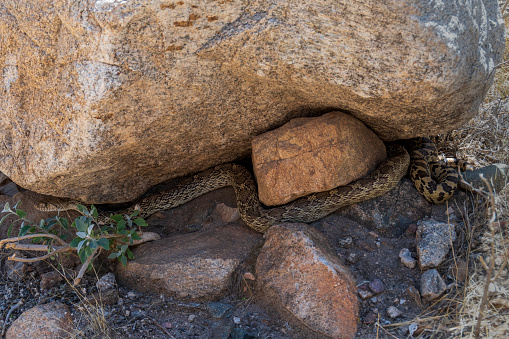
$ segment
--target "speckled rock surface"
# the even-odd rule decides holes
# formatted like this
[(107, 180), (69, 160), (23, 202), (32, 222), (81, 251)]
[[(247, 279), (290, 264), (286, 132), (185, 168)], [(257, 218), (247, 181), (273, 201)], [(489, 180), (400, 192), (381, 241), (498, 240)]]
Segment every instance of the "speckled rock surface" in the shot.
[(504, 46), (503, 23), (495, 0), (475, 0), (467, 3), (409, 0), (402, 2), (303, 1), (295, 3), (287, 0), (213, 1), (113, 0), (109, 1), (65, 0), (1, 0), (0, 5), (0, 66), (2, 77), (0, 85), (0, 170), (21, 186), (45, 194), (69, 197), (95, 203), (129, 201), (141, 195), (147, 188), (165, 180), (198, 171), (248, 154), (252, 138), (299, 116), (314, 116), (335, 110), (347, 111), (362, 121), (384, 140), (390, 140), (444, 132), (460, 125), (476, 113), (491, 82), (490, 75), (501, 57)]
[(24, 312), (9, 328), (6, 333), (6, 339), (33, 339), (31, 338), (46, 339), (61, 338), (68, 337), (73, 330), (72, 318), (70, 308), (66, 305), (59, 302), (53, 302), (36, 306)]
[(247, 256), (251, 249), (261, 237), (260, 234), (238, 225), (230, 225), (209, 231), (179, 235), (140, 245), (133, 251), (135, 258), (127, 263), (125, 267), (120, 263), (117, 267), (117, 276), (120, 283), (140, 291), (161, 293), (178, 299), (207, 300), (212, 300), (222, 295), (228, 287), (233, 272), (239, 263)]
[(270, 302), (272, 308), (279, 310), (292, 322), (299, 321), (321, 337), (342, 338), (353, 338), (357, 329), (358, 305), (356, 284), (349, 271), (329, 246), (326, 239), (317, 231), (310, 229), (304, 224), (287, 224), (272, 226), (266, 233), (266, 241), (258, 257), (256, 265), (256, 272), (259, 283), (259, 288)]
[(372, 172), (386, 159), (386, 150), (382, 141), (360, 121), (347, 114), (339, 112), (332, 112), (319, 117), (294, 119), (279, 128), (256, 137), (252, 143), (252, 155), (253, 167), (257, 182), (260, 201), (266, 205), (280, 205), (311, 193), (325, 191), (347, 184)]

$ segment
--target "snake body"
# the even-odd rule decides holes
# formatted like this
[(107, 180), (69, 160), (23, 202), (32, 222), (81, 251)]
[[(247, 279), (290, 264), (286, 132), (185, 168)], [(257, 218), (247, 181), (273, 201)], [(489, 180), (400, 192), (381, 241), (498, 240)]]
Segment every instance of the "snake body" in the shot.
[(419, 193), (429, 202), (435, 204), (439, 204), (443, 203), (452, 197), (458, 186), (460, 178), (458, 171), (464, 171), (472, 169), (471, 165), (464, 161), (452, 158), (441, 160), (438, 156), (438, 152), (434, 143), (429, 138), (416, 138), (407, 141), (408, 148), (410, 152), (411, 160), (409, 174), (411, 179)]
[[(264, 232), (271, 226), (283, 222), (300, 222), (309, 223), (320, 219), (342, 207), (368, 200), (384, 194), (393, 189), (408, 171), (411, 179), (417, 189), (430, 203), (441, 204), (453, 195), (459, 181), (459, 175), (456, 170), (438, 161), (436, 146), (428, 138), (415, 138), (406, 143), (410, 155), (402, 145), (395, 143), (387, 145), (387, 160), (370, 174), (347, 185), (337, 187), (328, 191), (312, 194), (273, 208), (264, 208), (259, 201), (255, 182), (250, 172), (242, 166), (230, 163), (220, 165), (194, 175), (190, 182), (178, 185), (171, 189), (140, 200), (125, 210), (114, 212), (115, 214), (130, 215), (136, 209), (140, 210), (140, 217), (145, 218), (158, 211), (174, 208), (190, 201), (208, 192), (227, 186), (234, 186), (240, 215), (247, 225), (257, 231)], [(57, 202), (44, 202), (35, 207), (42, 211), (52, 211), (76, 209), (77, 201), (68, 200)], [(101, 211), (99, 219), (106, 223), (110, 213)], [(459, 162), (457, 166), (464, 170), (468, 168), (467, 163)]]
[[(155, 195), (139, 200), (126, 210), (115, 212), (123, 215), (132, 213), (135, 209), (139, 209), (141, 218), (145, 218), (158, 211), (177, 207), (201, 195), (225, 186), (233, 186), (236, 194), (238, 210), (242, 218), (248, 226), (259, 232), (265, 232), (270, 226), (284, 222), (300, 222), (309, 223), (320, 219), (342, 207), (368, 200), (386, 193), (395, 187), (408, 170), (410, 158), (404, 147), (396, 143), (387, 145), (387, 160), (370, 174), (364, 177), (344, 186), (340, 186), (328, 191), (312, 194), (273, 208), (265, 208), (260, 204), (254, 179), (249, 171), (242, 166), (231, 163), (220, 165), (194, 175), (191, 181)], [(75, 209), (78, 202), (69, 200), (57, 203), (51, 202), (45, 202), (35, 205), (37, 209), (43, 211), (53, 211)], [(107, 218), (110, 214), (102, 212), (100, 218)]]

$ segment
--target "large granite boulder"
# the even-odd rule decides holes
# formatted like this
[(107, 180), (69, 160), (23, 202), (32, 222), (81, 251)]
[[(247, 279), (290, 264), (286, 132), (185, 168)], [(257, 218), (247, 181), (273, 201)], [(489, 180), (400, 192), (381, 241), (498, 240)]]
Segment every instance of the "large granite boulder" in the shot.
[(475, 0), (464, 4), (423, 0), (355, 2), (340, 0), (291, 2), (287, 0), (221, 1), (112, 0), (108, 1), (62, 0), (0, 0), (0, 67), (3, 80), (0, 84), (0, 170), (22, 186), (41, 193), (75, 198), (94, 203), (128, 201), (140, 195), (149, 187), (164, 180), (204, 169), (248, 154), (253, 137), (299, 116), (315, 116), (334, 110), (347, 111), (362, 121), (384, 140), (390, 140), (444, 132), (460, 125), (474, 115), (492, 81), (493, 70), (501, 57), (504, 46), (503, 22), (495, 0)]

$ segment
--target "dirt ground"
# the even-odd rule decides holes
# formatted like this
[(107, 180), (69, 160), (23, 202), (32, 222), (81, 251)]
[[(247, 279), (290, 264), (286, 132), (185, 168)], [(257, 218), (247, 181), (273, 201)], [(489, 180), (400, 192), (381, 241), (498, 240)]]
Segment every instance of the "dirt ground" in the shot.
[[(242, 278), (242, 274), (247, 271), (254, 272), (253, 267), (256, 260), (256, 245), (252, 254), (240, 266), (232, 278), (229, 289), (222, 298), (213, 302), (188, 302), (175, 300), (167, 296), (144, 293), (118, 286), (118, 299), (104, 296), (99, 307), (85, 310), (79, 307), (84, 296), (90, 296), (97, 291), (95, 285), (96, 279), (116, 268), (110, 261), (96, 261), (96, 271), (86, 275), (81, 285), (76, 289), (64, 282), (46, 292), (40, 288), (40, 275), (54, 269), (47, 263), (25, 264), (13, 281), (12, 274), (7, 277), (12, 264), (6, 260), (8, 253), (4, 251), (1, 255), (0, 296), (0, 312), (1, 326), (7, 319), (6, 327), (24, 311), (40, 303), (56, 300), (68, 304), (73, 312), (76, 338), (305, 338), (306, 336), (294, 322), (289, 322), (260, 298), (263, 293), (257, 289), (256, 283)], [(418, 196), (407, 178), (397, 188), (385, 196), (338, 211), (321, 220), (310, 224), (324, 234), (333, 248), (350, 270), (360, 289), (368, 283), (378, 279), (383, 283), (383, 292), (360, 301), (360, 309), (357, 338), (408, 338), (408, 327), (416, 317), (430, 312), (432, 304), (420, 298), (415, 292), (419, 290), (421, 273), (419, 268), (410, 269), (401, 264), (398, 254), (402, 248), (408, 248), (416, 258), (415, 222), (426, 216), (444, 220), (446, 207), (433, 207)], [(168, 237), (178, 234), (208, 230), (221, 224), (220, 216), (215, 207), (219, 202), (235, 207), (235, 196), (231, 187), (209, 193), (175, 209), (158, 213), (148, 219), (149, 226), (146, 230)], [(22, 200), (27, 212), (35, 217), (49, 217), (30, 208), (42, 196), (26, 191), (12, 197), (11, 201)], [(448, 271), (452, 257), (439, 269), (447, 284), (454, 284), (454, 278)], [(450, 206), (466, 206), (467, 194), (461, 192)], [(387, 313), (390, 306), (396, 307), (402, 314), (394, 319)], [(6, 319), (7, 313), (21, 298), (25, 302)], [(162, 190), (174, 183), (170, 182), (156, 187), (153, 191)], [(433, 337), (441, 337), (440, 332), (433, 331)], [(6, 225), (2, 225), (1, 233), (4, 238)], [(430, 337), (424, 331), (421, 337)], [(460, 237), (462, 225), (459, 221)]]

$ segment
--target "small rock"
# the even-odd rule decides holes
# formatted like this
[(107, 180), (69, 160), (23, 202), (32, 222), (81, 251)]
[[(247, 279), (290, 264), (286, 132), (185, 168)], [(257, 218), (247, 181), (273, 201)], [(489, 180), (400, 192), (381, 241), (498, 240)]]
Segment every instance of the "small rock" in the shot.
[(131, 291), (130, 290), (127, 294), (127, 298), (128, 298), (132, 299), (136, 297), (137, 295), (135, 292)]
[(380, 279), (374, 279), (374, 280), (370, 282), (368, 286), (373, 293), (378, 294), (382, 293), (385, 289), (385, 287), (383, 283)]
[(419, 263), (421, 270), (425, 270), (438, 267), (445, 259), (449, 251), (451, 244), (455, 241), (457, 237), (454, 224), (441, 222), (431, 219), (426, 219), (419, 222), (419, 227), (416, 234), (417, 244), (417, 250), (419, 258)]
[(349, 248), (352, 246), (353, 242), (353, 238), (349, 236), (348, 236), (344, 238), (339, 240), (338, 244), (342, 247)]
[(370, 290), (364, 289), (358, 289), (357, 294), (358, 292), (359, 297), (363, 300), (365, 300), (372, 297), (373, 295), (373, 294)]
[(433, 300), (439, 297), (446, 289), (446, 285), (442, 278), (436, 269), (430, 269), (422, 274), (421, 279), (421, 295), (428, 300)]
[(42, 274), (41, 275), (41, 279), (40, 286), (42, 290), (48, 290), (56, 286), (57, 286), (64, 280), (60, 272), (56, 271), (52, 271)]
[(13, 323), (9, 328), (6, 334), (6, 339), (56, 338), (67, 338), (73, 330), (71, 311), (68, 306), (59, 302), (50, 302), (52, 303), (38, 305), (22, 313)]
[(191, 314), (188, 316), (188, 321), (191, 322), (193, 322), (195, 320), (196, 316), (197, 315)]
[(236, 325), (239, 325), (241, 322), (241, 318), (237, 317), (233, 317), (233, 320)]
[(20, 192), (17, 186), (14, 182), (10, 182), (6, 184), (1, 186), (0, 187), (0, 194), (2, 194), (11, 197)]
[(232, 311), (232, 307), (231, 305), (219, 302), (210, 302), (207, 304), (207, 308), (211, 316), (217, 319), (224, 318), (226, 318), (230, 316)]
[(165, 328), (170, 329), (174, 328), (173, 327), (173, 326), (171, 322), (165, 322), (161, 325)]
[(377, 302), (378, 300), (378, 298), (376, 297), (372, 297), (370, 300), (373, 304)]
[(115, 275), (111, 272), (102, 277), (97, 281), (96, 286), (100, 291), (105, 291), (111, 289), (112, 289), (116, 286), (116, 282)]
[[(471, 171), (462, 172), (463, 177), (465, 181), (469, 183), (475, 188), (481, 188), (488, 192), (486, 185), (480, 177), (481, 173), (486, 180), (491, 184), (494, 190), (498, 192), (503, 189), (505, 185), (509, 182), (509, 165), (503, 164), (493, 164), (488, 166)], [(469, 189), (462, 183), (460, 183), (460, 186), (466, 189)]]
[(358, 261), (359, 258), (358, 258), (356, 253), (352, 253), (353, 252), (349, 253), (349, 254), (346, 259), (349, 263), (353, 264), (357, 261)]
[(411, 224), (407, 227), (406, 234), (410, 235), (414, 235), (416, 232), (418, 228), (417, 224), (413, 223)]
[(364, 317), (363, 322), (365, 324), (370, 324), (374, 323), (377, 319), (377, 314), (373, 313), (375, 312), (370, 312)]
[(421, 296), (419, 292), (415, 286), (412, 285), (408, 287), (407, 290), (408, 295), (412, 297), (418, 304), (421, 304)]
[(412, 257), (410, 252), (409, 249), (405, 248), (404, 248), (400, 251), (399, 256), (401, 261), (406, 267), (411, 268), (415, 268), (416, 264), (416, 260), (413, 258)]
[(238, 210), (238, 208), (233, 208), (228, 206), (223, 203), (219, 203), (216, 207), (216, 210), (220, 213), (222, 221), (226, 223), (230, 222), (234, 222), (240, 218), (240, 214)]
[(22, 280), (24, 277), (26, 268), (26, 264), (22, 262), (10, 260), (6, 260), (5, 267), (7, 274), (8, 279), (16, 282)]
[(402, 315), (402, 312), (397, 308), (393, 306), (389, 306), (387, 310), (387, 314), (392, 318), (394, 319)]

